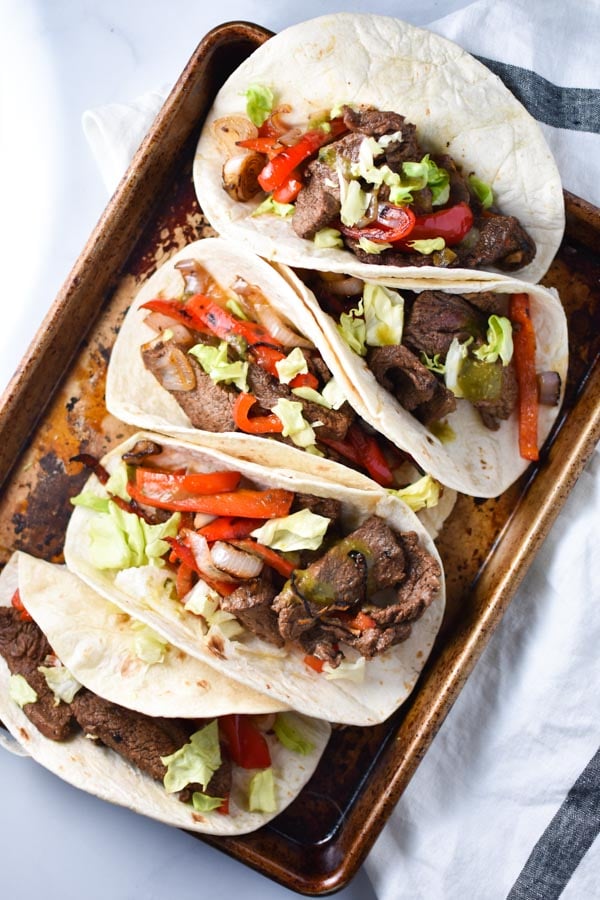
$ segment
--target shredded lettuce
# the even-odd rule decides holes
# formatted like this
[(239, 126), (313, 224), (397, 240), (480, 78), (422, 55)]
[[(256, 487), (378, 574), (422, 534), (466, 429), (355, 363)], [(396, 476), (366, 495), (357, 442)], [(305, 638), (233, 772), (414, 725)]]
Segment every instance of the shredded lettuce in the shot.
[(487, 343), (474, 350), (474, 355), (480, 360), (486, 362), (495, 363), (499, 357), (505, 367), (509, 364), (513, 355), (513, 348), (512, 325), (509, 319), (505, 317), (495, 315), (491, 315), (488, 321)]
[(240, 360), (233, 362), (228, 361), (228, 343), (221, 340), (217, 347), (199, 343), (190, 348), (189, 352), (199, 363), (214, 383), (223, 382), (227, 384), (233, 384), (241, 391), (247, 391), (247, 384), (248, 362)]
[(265, 85), (251, 84), (244, 93), (246, 100), (246, 113), (253, 124), (258, 128), (264, 123), (271, 113), (273, 108), (274, 98), (272, 90)]
[(120, 461), (109, 475), (109, 478), (104, 487), (109, 494), (117, 496), (127, 501), (131, 500), (127, 490), (127, 486), (129, 479), (129, 473), (127, 465), (124, 461)]
[(92, 491), (86, 491), (84, 490), (78, 495), (70, 499), (71, 504), (75, 506), (81, 506), (102, 513), (108, 513), (109, 503), (110, 502), (108, 497), (100, 497)]
[(216, 590), (212, 588), (202, 579), (199, 579), (185, 598), (184, 608), (193, 614), (201, 616), (208, 622), (218, 609), (220, 602), (220, 596)]
[(343, 224), (349, 227), (354, 226), (363, 217), (370, 202), (370, 195), (361, 188), (359, 180), (351, 180), (347, 185), (342, 202), (340, 212), (340, 218)]
[(290, 203), (281, 203), (275, 200), (270, 193), (265, 199), (251, 214), (254, 217), (266, 214), (273, 214), (283, 218), (293, 215), (294, 210), (294, 204)]
[(225, 798), (214, 797), (200, 792), (193, 792), (192, 797), (192, 805), (195, 811), (202, 813), (210, 812), (220, 808), (224, 802)]
[(248, 805), (250, 811), (265, 812), (275, 812), (277, 808), (274, 774), (272, 768), (266, 768), (255, 773), (250, 781), (248, 789)]
[(440, 496), (440, 485), (432, 476), (427, 474), (408, 486), (400, 489), (388, 489), (389, 493), (398, 497), (402, 500), (415, 512), (425, 508), (432, 508), (438, 504)]
[(189, 784), (198, 783), (206, 788), (214, 774), (221, 765), (221, 755), (217, 720), (213, 719), (208, 725), (191, 735), (188, 743), (169, 756), (161, 757), (161, 761), (168, 768), (164, 777), (164, 786), (168, 793), (180, 791)]
[(345, 679), (355, 683), (363, 683), (365, 675), (365, 658), (361, 656), (353, 661), (344, 658), (336, 668), (332, 667), (327, 663), (324, 664), (322, 672), (325, 678), (329, 680)]
[(309, 755), (314, 749), (314, 744), (303, 737), (303, 736), (290, 715), (283, 712), (276, 714), (273, 729), (280, 743), (287, 749), (301, 755)]
[(367, 351), (366, 344), (366, 325), (363, 317), (364, 311), (363, 301), (362, 298), (357, 307), (351, 310), (347, 313), (342, 313), (337, 328), (340, 334), (350, 349), (360, 356), (366, 356)]
[(18, 706), (22, 708), (27, 704), (36, 702), (38, 698), (36, 691), (31, 687), (23, 676), (19, 674), (14, 674), (10, 676), (9, 685), (9, 696)]
[(430, 357), (422, 350), (420, 354), (422, 364), (431, 371), (438, 374), (444, 374), (446, 370), (445, 364), (441, 361), (439, 352), (432, 357)]
[(43, 675), (48, 686), (54, 695), (55, 699), (55, 706), (59, 705), (60, 701), (70, 704), (82, 685), (63, 664), (58, 666), (38, 666), (38, 671)]
[(122, 590), (130, 596), (136, 598), (147, 606), (156, 608), (162, 606), (165, 592), (170, 596), (173, 584), (172, 578), (168, 569), (151, 564), (140, 565), (118, 570), (115, 575), (115, 586)]
[(397, 345), (401, 343), (404, 323), (404, 302), (402, 297), (398, 292), (386, 287), (366, 282), (363, 292), (364, 315), (366, 330), (366, 344), (370, 346), (376, 346)]
[(449, 183), (449, 173), (444, 169), (440, 167), (426, 154), (420, 162), (403, 162), (403, 172), (409, 180), (409, 184), (415, 191), (428, 187), (432, 194), (432, 205), (442, 205), (448, 201), (450, 192)]
[(306, 448), (316, 443), (316, 438), (314, 430), (310, 423), (305, 420), (302, 414), (302, 404), (298, 401), (294, 401), (284, 398), (279, 398), (277, 402), (272, 408), (272, 412), (279, 418), (283, 425), (282, 435), (285, 437), (289, 436), (295, 445), (301, 447)]
[(264, 524), (250, 533), (260, 542), (274, 549), (282, 551), (293, 551), (306, 549), (315, 550), (320, 547), (330, 522), (329, 518), (314, 513), (307, 509), (303, 509), (297, 512), (287, 516), (267, 520)]
[(333, 376), (322, 389), (322, 395), (332, 409), (339, 409), (346, 401), (346, 397), (341, 387)]
[(316, 390), (307, 386), (299, 386), (301, 387), (291, 389), (293, 394), (303, 399), (317, 404), (329, 409), (332, 409), (331, 404)]
[(288, 384), (299, 374), (304, 374), (308, 372), (308, 367), (306, 358), (302, 351), (299, 347), (295, 347), (285, 358), (276, 362), (275, 365), (280, 383)]
[(415, 251), (423, 255), (427, 255), (432, 253), (435, 251), (443, 250), (446, 246), (445, 241), (442, 237), (437, 237), (437, 238), (407, 241), (408, 246)]
[(392, 244), (387, 242), (374, 242), (363, 236), (361, 236), (358, 241), (358, 245), (364, 252), (372, 254), (378, 254), (392, 247)]
[(470, 175), (468, 180), (471, 188), (485, 210), (489, 208), (494, 204), (493, 190), (491, 185), (483, 181), (474, 175)]
[(339, 230), (329, 227), (321, 229), (315, 233), (313, 240), (315, 247), (322, 249), (341, 248), (344, 246), (342, 236)]
[(168, 646), (168, 642), (148, 626), (138, 620), (131, 623), (134, 632), (133, 641), (133, 651), (136, 657), (150, 665), (163, 663), (166, 653)]

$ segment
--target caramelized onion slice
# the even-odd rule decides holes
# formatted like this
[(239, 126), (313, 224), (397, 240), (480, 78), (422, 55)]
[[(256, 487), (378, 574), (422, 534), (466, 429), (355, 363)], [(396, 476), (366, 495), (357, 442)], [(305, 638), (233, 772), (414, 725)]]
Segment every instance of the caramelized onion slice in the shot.
[[(163, 352), (154, 358), (152, 372), (165, 390), (172, 391), (192, 391), (196, 386), (196, 376), (191, 362), (187, 355), (171, 340), (163, 344)], [(146, 349), (152, 348), (152, 344), (146, 344), (141, 347), (142, 353)]]
[(222, 168), (222, 180), (225, 191), (234, 199), (241, 202), (246, 202), (263, 190), (257, 179), (266, 163), (266, 155), (252, 151), (244, 151), (228, 158)]
[(537, 375), (538, 395), (539, 403), (543, 405), (553, 406), (557, 406), (560, 400), (561, 380), (559, 373), (554, 371), (547, 371)]
[(239, 549), (226, 542), (218, 541), (211, 546), (211, 554), (212, 560), (219, 570), (233, 577), (246, 580), (258, 577), (263, 567), (263, 560), (254, 554)]
[(306, 338), (293, 330), (274, 308), (270, 304), (265, 296), (258, 287), (247, 282), (239, 276), (232, 286), (234, 291), (243, 299), (245, 305), (260, 324), (264, 326), (270, 334), (284, 347), (299, 347), (313, 350), (314, 344)]

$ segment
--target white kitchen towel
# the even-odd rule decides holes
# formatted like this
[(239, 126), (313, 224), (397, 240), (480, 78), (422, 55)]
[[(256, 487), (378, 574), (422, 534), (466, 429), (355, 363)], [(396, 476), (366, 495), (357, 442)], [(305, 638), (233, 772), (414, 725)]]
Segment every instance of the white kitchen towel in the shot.
[[(527, 575), (512, 604), (368, 858), (365, 866), (380, 900), (549, 900), (560, 895), (576, 900), (600, 897), (600, 751), (600, 556), (597, 533), (600, 522), (600, 453), (595, 452)], [(457, 42), (489, 65), (539, 120), (559, 166), (566, 189), (600, 206), (600, 4), (585, 0), (482, 0), (429, 26)], [(135, 148), (160, 107), (165, 92), (158, 91), (127, 105), (113, 105), (85, 113), (84, 128), (108, 189), (113, 191)]]

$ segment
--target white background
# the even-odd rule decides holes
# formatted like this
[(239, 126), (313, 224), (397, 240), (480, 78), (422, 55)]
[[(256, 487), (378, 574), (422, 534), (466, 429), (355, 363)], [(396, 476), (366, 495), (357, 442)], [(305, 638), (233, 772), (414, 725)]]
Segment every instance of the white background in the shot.
[[(467, 5), (459, 0), (431, 0), (360, 3), (304, 2), (208, 2), (177, 0), (0, 0), (0, 176), (1, 192), (2, 326), (0, 330), (0, 389), (4, 389), (107, 202), (107, 196), (80, 126), (84, 109), (133, 98), (149, 89), (173, 85), (203, 34), (217, 24), (238, 19), (252, 21), (276, 31), (299, 20), (331, 11), (354, 10), (391, 14), (420, 25)], [(8, 900), (27, 900), (39, 896), (94, 900), (137, 898), (225, 898), (239, 896), (247, 900), (278, 900), (293, 894), (188, 835), (105, 804), (73, 789), (28, 760), (0, 753), (0, 893)], [(345, 900), (370, 900), (374, 895), (364, 871), (339, 896)]]

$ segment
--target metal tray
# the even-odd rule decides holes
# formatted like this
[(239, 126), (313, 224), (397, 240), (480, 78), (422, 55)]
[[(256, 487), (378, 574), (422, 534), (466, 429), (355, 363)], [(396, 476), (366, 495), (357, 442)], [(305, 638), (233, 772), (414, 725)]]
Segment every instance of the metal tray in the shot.
[[(600, 436), (600, 368), (597, 363), (600, 340), (600, 211), (566, 193), (567, 234), (544, 282), (559, 289), (569, 318), (571, 362), (564, 409), (540, 460), (505, 495), (486, 501), (461, 497), (438, 543), (447, 571), (448, 610), (435, 648), (409, 701), (386, 722), (374, 728), (337, 727), (316, 774), (291, 807), (261, 831), (239, 838), (200, 838), (293, 890), (310, 895), (329, 893), (349, 882), (366, 856), (502, 616), (524, 574)], [(0, 563), (18, 548), (52, 561), (61, 561), (64, 531), (70, 512), (69, 497), (78, 492), (87, 476), (68, 460), (79, 452), (100, 455), (133, 431), (107, 414), (104, 404), (105, 375), (111, 347), (123, 316), (141, 283), (173, 252), (186, 243), (212, 234), (197, 204), (191, 177), (192, 159), (201, 124), (215, 94), (230, 72), (271, 34), (258, 26), (238, 21), (213, 29), (201, 42), (173, 90), (67, 280), (3, 398), (0, 413)]]

